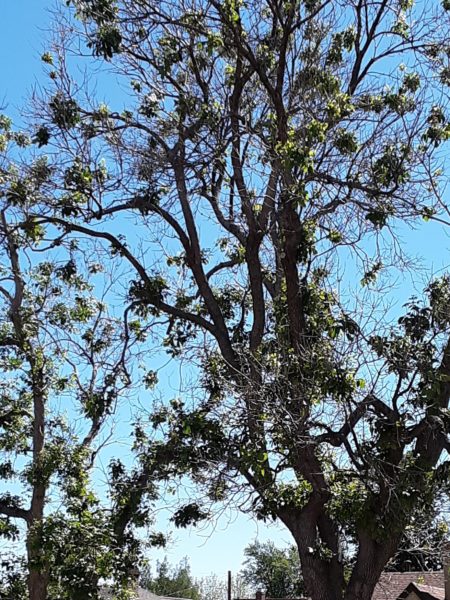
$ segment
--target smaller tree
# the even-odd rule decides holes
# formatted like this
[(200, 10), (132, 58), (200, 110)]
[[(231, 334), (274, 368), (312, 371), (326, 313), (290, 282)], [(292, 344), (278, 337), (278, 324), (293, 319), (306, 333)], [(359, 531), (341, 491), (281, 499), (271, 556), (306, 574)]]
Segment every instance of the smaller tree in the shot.
[[(228, 584), (225, 577), (221, 577), (214, 573), (211, 574), (195, 580), (199, 592), (200, 600), (227, 600)], [(248, 598), (251, 594), (247, 585), (241, 573), (238, 573), (232, 577), (231, 586), (233, 598)]]
[(144, 573), (141, 582), (141, 586), (158, 595), (196, 600), (200, 600), (200, 595), (198, 587), (191, 574), (189, 562), (186, 557), (175, 566), (171, 566), (166, 556), (162, 562), (157, 562), (155, 577), (152, 576), (151, 569)]
[[(22, 164), (20, 149), (27, 144), (27, 135), (13, 130), (10, 119), (0, 114), (0, 539), (10, 546), (8, 554), (3, 554), (0, 566), (0, 599), (5, 600), (76, 600), (82, 598), (98, 599), (102, 578), (112, 582), (116, 598), (125, 597), (133, 582), (132, 570), (141, 560), (140, 542), (134, 530), (149, 526), (152, 521), (152, 504), (158, 494), (152, 476), (160, 463), (147, 453), (144, 460), (139, 451), (139, 427), (135, 428), (133, 449), (137, 459), (130, 465), (113, 458), (108, 467), (108, 493), (100, 494), (95, 475), (102, 462), (102, 449), (112, 440), (115, 410), (122, 399), (129, 399), (132, 392), (132, 374), (128, 364), (144, 333), (107, 304), (107, 288), (101, 286), (95, 276), (104, 268), (92, 259), (92, 251), (79, 251), (76, 241), (48, 242), (48, 233), (30, 214), (33, 204), (50, 193), (55, 168), (46, 156), (30, 157), (24, 149)], [(17, 160), (13, 162), (6, 151), (9, 143)], [(161, 543), (162, 537), (155, 534), (150, 539), (152, 544)]]
[(294, 545), (281, 549), (276, 547), (272, 541), (263, 543), (256, 541), (246, 547), (244, 551), (246, 558), (241, 574), (245, 583), (264, 590), (267, 596), (274, 598), (291, 598), (301, 596), (304, 590), (298, 553)]

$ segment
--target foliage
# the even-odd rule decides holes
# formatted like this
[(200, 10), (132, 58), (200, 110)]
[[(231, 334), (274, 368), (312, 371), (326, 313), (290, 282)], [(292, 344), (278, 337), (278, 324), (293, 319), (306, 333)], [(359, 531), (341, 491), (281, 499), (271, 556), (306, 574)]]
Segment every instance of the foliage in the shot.
[[(400, 544), (404, 530), (419, 510), (424, 517), (432, 513), (434, 498), (447, 487), (450, 378), (449, 277), (445, 272), (393, 317), (385, 308), (397, 276), (409, 259), (401, 238), (406, 228), (431, 221), (447, 223), (448, 209), (443, 191), (443, 149), (450, 136), (446, 87), (450, 34), (446, 3), (304, 0), (154, 2), (68, 0), (70, 35), (61, 36), (48, 92), (36, 117), (36, 146), (52, 145), (59, 150), (51, 195), (40, 196), (32, 177), (16, 177), (5, 194), (12, 206), (29, 208), (19, 227), (35, 243), (46, 236), (55, 244), (96, 239), (100, 253), (125, 274), (116, 290), (125, 305), (125, 327), (153, 341), (173, 358), (193, 361), (199, 371), (199, 385), (141, 418), (137, 448), (144, 473), (150, 462), (163, 480), (190, 475), (199, 488), (197, 508), (191, 503), (179, 509), (177, 522), (187, 524), (208, 516), (212, 503), (232, 499), (262, 520), (278, 519), (290, 530), (298, 546), (306, 592), (315, 600), (370, 599), (379, 575)], [(126, 110), (113, 110), (73, 84), (64, 55), (91, 47), (94, 77), (102, 57), (131, 92)], [(89, 396), (85, 402), (85, 417), (95, 419), (104, 408), (100, 398)], [(90, 310), (83, 301), (73, 308), (80, 317)]]
[[(157, 562), (155, 575), (148, 564), (144, 569), (140, 579), (140, 585), (144, 588), (161, 595), (172, 596), (182, 595), (183, 598), (194, 598), (200, 600), (226, 600), (228, 596), (228, 582), (226, 578), (221, 578), (215, 573), (195, 579), (191, 576), (189, 563), (187, 557), (175, 566), (169, 564), (166, 557), (162, 562)], [(232, 598), (243, 598), (250, 597), (253, 593), (249, 589), (240, 573), (232, 576)]]
[[(101, 289), (95, 278), (98, 268), (87, 253), (79, 252), (75, 243), (58, 243), (58, 256), (50, 256), (44, 229), (29, 212), (33, 203), (47, 193), (54, 170), (44, 156), (23, 165), (15, 164), (4, 155), (1, 175), (0, 236), (1, 275), (0, 291), (0, 453), (2, 458), (0, 470), (0, 535), (9, 543), (19, 543), (26, 556), (13, 555), (2, 562), (3, 575), (0, 594), (2, 598), (38, 600), (72, 600), (98, 597), (100, 579), (112, 580), (117, 589), (117, 598), (125, 598), (131, 583), (130, 572), (142, 559), (136, 528), (149, 526), (152, 521), (151, 504), (156, 496), (156, 490), (149, 478), (150, 462), (143, 468), (137, 459), (138, 474), (124, 465), (119, 478), (114, 462), (110, 466), (110, 480), (101, 500), (93, 481), (99, 452), (109, 435), (111, 417), (122, 397), (132, 391), (127, 362), (137, 336), (125, 330), (122, 320), (109, 311), (104, 296), (94, 293)], [(59, 124), (70, 126), (66, 118)]]
[(443, 520), (424, 520), (419, 517), (419, 521), (410, 524), (406, 529), (405, 534), (393, 559), (389, 562), (387, 570), (404, 572), (407, 571), (435, 571), (442, 570), (443, 566), (443, 556), (446, 551), (445, 546), (448, 534), (448, 524)]
[(27, 584), (25, 574), (25, 566), (16, 555), (8, 555), (4, 552), (2, 556), (2, 560), (0, 572), (0, 598), (3, 600), (21, 600), (27, 598)]
[(304, 593), (304, 589), (301, 574), (301, 568), (297, 549), (293, 546), (281, 549), (276, 547), (273, 542), (260, 543), (256, 541), (246, 547), (244, 551), (246, 558), (242, 572), (243, 581), (255, 589), (264, 591), (267, 597), (278, 598), (294, 598), (301, 597)]
[(196, 583), (192, 577), (190, 571), (190, 567), (187, 558), (183, 560), (177, 565), (173, 567), (170, 566), (166, 557), (163, 561), (157, 563), (155, 576), (153, 576), (150, 570), (143, 575), (141, 582), (142, 587), (149, 590), (158, 595), (163, 596), (189, 598), (193, 600), (201, 600), (200, 594)]
[[(227, 600), (228, 596), (228, 579), (219, 577), (217, 574), (211, 574), (195, 580), (199, 592), (200, 600)], [(250, 598), (253, 594), (245, 583), (240, 573), (232, 575), (231, 581), (232, 597), (235, 598)]]

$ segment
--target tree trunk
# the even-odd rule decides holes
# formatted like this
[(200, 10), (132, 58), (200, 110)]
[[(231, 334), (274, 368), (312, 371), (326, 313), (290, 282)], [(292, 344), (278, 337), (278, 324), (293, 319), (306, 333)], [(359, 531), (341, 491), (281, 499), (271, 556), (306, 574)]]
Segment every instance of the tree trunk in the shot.
[(356, 563), (353, 569), (351, 577), (349, 581), (344, 599), (347, 600), (371, 600), (374, 589), (388, 561), (394, 554), (400, 541), (401, 535), (395, 534), (381, 543), (377, 543), (364, 533), (359, 533), (359, 546)]
[[(359, 545), (356, 560), (349, 582), (345, 585), (343, 565), (340, 561), (337, 530), (334, 530), (333, 523), (323, 510), (306, 507), (295, 514), (292, 510), (279, 517), (292, 533), (298, 547), (303, 577), (307, 594), (312, 600), (371, 600), (376, 585), (388, 561), (396, 551), (401, 535), (395, 533), (388, 539), (378, 543), (363, 532), (359, 534), (358, 539)], [(321, 554), (320, 549), (325, 550), (325, 554)]]
[(33, 569), (30, 569), (29, 580), (28, 584), (29, 594), (29, 600), (47, 600), (47, 589), (48, 579), (46, 575)]
[(319, 529), (320, 511), (316, 513), (314, 507), (308, 507), (295, 515), (291, 514), (280, 517), (290, 530), (296, 542), (299, 553), (303, 577), (307, 594), (312, 600), (342, 600), (344, 582), (343, 565), (339, 562), (339, 558), (334, 552), (332, 557), (322, 556), (319, 547), (329, 551), (333, 549), (320, 538)]
[(27, 542), (28, 576), (28, 584), (29, 600), (47, 600), (48, 575), (47, 570), (43, 568), (40, 553), (39, 537), (33, 531), (29, 529)]
[(29, 573), (28, 586), (30, 600), (47, 600), (48, 570), (42, 558), (41, 527), (43, 522), (47, 488), (47, 483), (43, 474), (42, 466), (45, 437), (45, 389), (43, 367), (37, 368), (35, 356), (31, 353), (29, 361), (32, 367), (33, 375), (33, 398), (34, 412), (33, 435), (33, 490), (30, 511), (30, 517), (27, 540), (27, 553)]

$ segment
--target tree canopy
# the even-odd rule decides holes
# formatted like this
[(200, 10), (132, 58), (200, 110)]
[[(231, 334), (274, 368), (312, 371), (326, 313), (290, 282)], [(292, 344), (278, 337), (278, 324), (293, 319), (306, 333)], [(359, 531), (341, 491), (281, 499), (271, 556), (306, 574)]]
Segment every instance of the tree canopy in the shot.
[[(163, 0), (72, 0), (61, 14), (53, 45), (43, 56), (49, 74), (49, 86), (36, 100), (33, 140), (52, 164), (43, 188), (36, 189), (29, 177), (18, 174), (7, 182), (3, 200), (16, 209), (18, 230), (38, 230), (54, 244), (95, 241), (102, 260), (121, 269), (120, 285), (112, 285), (124, 306), (123, 327), (138, 336), (143, 331), (172, 357), (189, 363), (198, 383), (182, 396), (141, 416), (137, 446), (144, 480), (190, 475), (199, 487), (198, 498), (173, 515), (179, 526), (207, 516), (212, 503), (232, 500), (261, 519), (279, 519), (290, 531), (298, 548), (306, 592), (315, 600), (369, 600), (382, 570), (396, 551), (406, 526), (418, 515), (432, 511), (436, 498), (447, 491), (450, 376), (450, 275), (434, 278), (405, 305), (402, 315), (388, 310), (385, 303), (399, 270), (408, 268), (408, 249), (402, 243), (403, 233), (421, 223), (448, 223), (443, 146), (450, 136), (449, 93), (450, 3), (403, 0), (185, 0), (178, 4)], [(98, 99), (88, 85), (99, 66), (129, 85), (125, 109)], [(69, 56), (93, 54), (85, 79), (71, 73)], [(92, 410), (96, 415), (105, 401), (94, 395)], [(149, 370), (143, 383), (156, 384), (156, 372)]]
[(189, 598), (193, 600), (200, 600), (200, 593), (198, 587), (191, 574), (188, 559), (186, 558), (174, 567), (170, 566), (166, 557), (163, 561), (157, 563), (156, 570), (154, 576), (150, 570), (143, 574), (141, 581), (141, 585), (145, 588), (160, 596), (166, 596), (180, 598)]
[[(5, 157), (0, 169), (2, 206), (0, 212), (0, 360), (2, 375), (0, 382), (0, 477), (3, 485), (0, 495), (0, 535), (11, 542), (25, 545), (25, 558), (15, 554), (2, 556), (0, 597), (10, 600), (75, 600), (79, 598), (97, 598), (101, 580), (112, 579), (120, 591), (129, 587), (131, 570), (141, 564), (142, 554), (134, 529), (152, 524), (151, 504), (156, 497), (156, 488), (147, 482), (138, 463), (131, 469), (118, 459), (111, 460), (105, 474), (107, 482), (101, 490), (97, 457), (112, 435), (113, 416), (122, 399), (131, 393), (130, 361), (140, 334), (124, 328), (123, 320), (116, 317), (106, 303), (106, 288), (96, 277), (105, 270), (87, 246), (78, 254), (76, 241), (58, 244), (58, 253), (50, 256), (44, 230), (32, 217), (23, 222), (20, 194), (42, 194), (52, 170), (43, 156), (22, 166)], [(21, 147), (28, 141), (26, 135), (13, 131), (9, 120), (2, 118), (3, 135), (9, 144)], [(153, 542), (163, 541), (156, 534)]]
[(277, 548), (273, 542), (260, 542), (256, 541), (247, 546), (244, 551), (246, 558), (242, 572), (244, 582), (250, 585), (256, 590), (263, 590), (268, 598), (298, 598), (303, 596), (304, 590), (301, 573), (301, 568), (297, 549), (294, 545), (287, 548)]

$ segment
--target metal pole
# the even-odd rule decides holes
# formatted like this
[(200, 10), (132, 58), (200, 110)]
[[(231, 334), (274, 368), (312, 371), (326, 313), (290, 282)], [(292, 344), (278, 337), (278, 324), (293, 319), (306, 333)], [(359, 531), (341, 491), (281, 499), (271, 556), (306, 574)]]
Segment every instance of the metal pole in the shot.
[(227, 598), (228, 600), (232, 600), (232, 584), (231, 571), (228, 571), (228, 583)]

